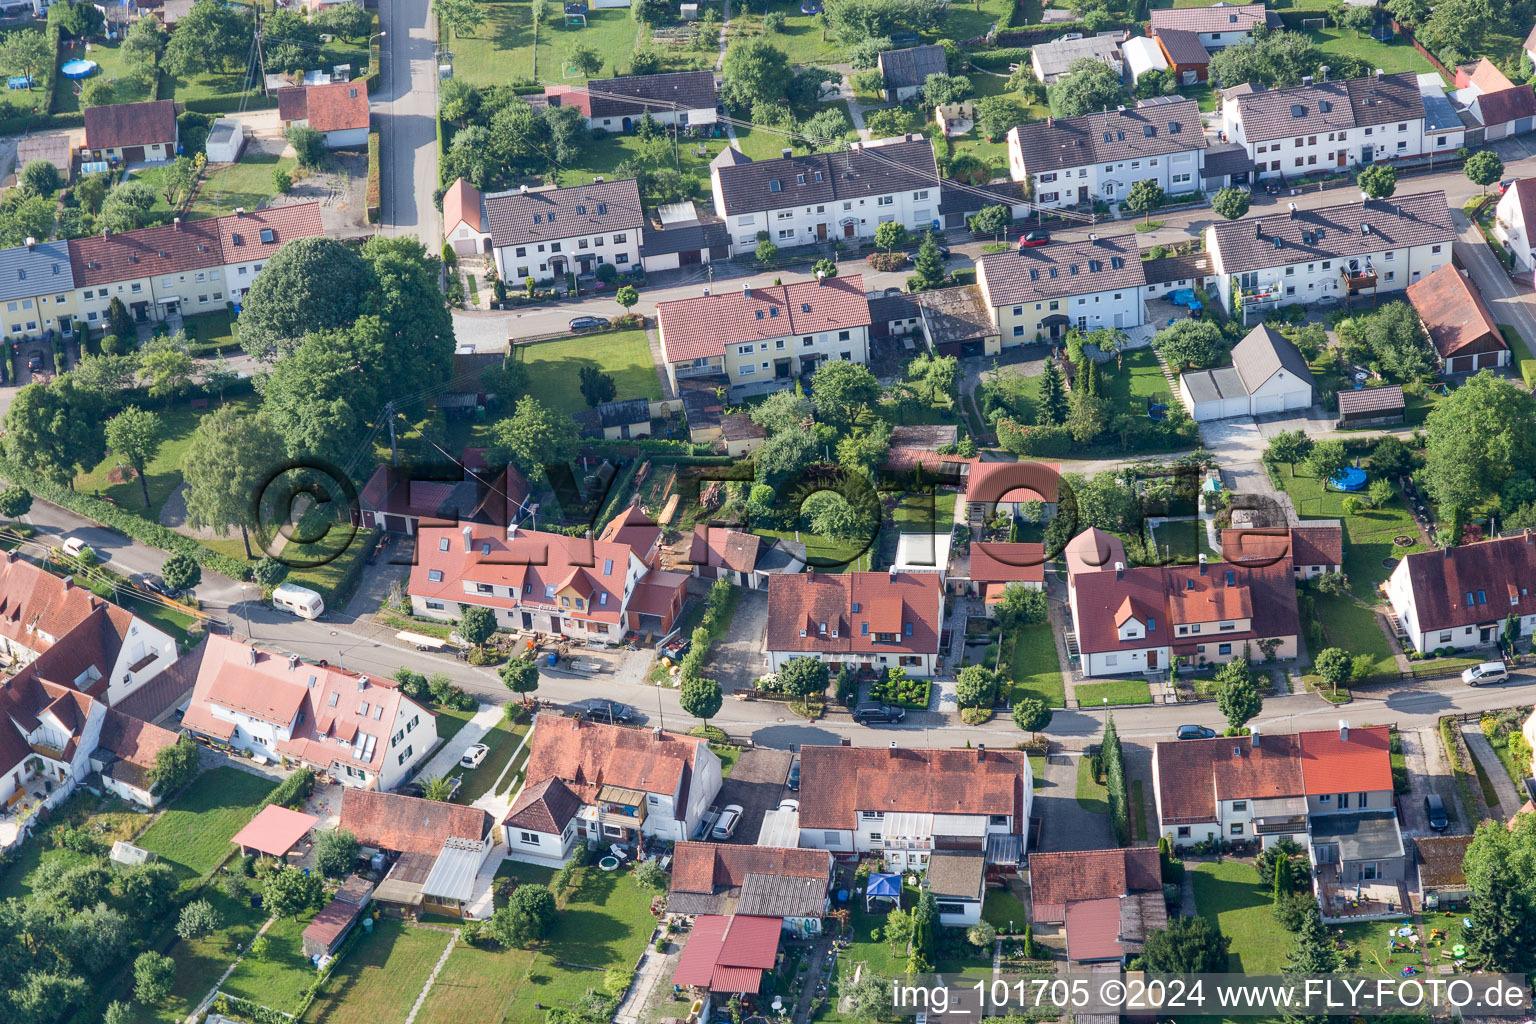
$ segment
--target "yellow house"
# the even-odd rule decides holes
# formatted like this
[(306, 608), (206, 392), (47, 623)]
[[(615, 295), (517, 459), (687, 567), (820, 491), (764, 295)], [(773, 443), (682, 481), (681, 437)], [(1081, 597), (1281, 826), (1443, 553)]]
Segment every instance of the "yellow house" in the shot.
[(1008, 251), (984, 255), (977, 264), (977, 282), (1005, 348), (1021, 344), (1058, 342), (1069, 328), (1087, 331), (1138, 326), (1145, 322), (1143, 295), (1145, 274), (1133, 234), (1110, 237), (1091, 235), (1087, 240), (1049, 244), (1037, 247), (1019, 246)]
[(74, 279), (66, 241), (39, 243), (29, 239), (28, 244), (0, 251), (0, 330), (10, 339), (40, 337), (51, 331), (66, 335), (73, 334), (76, 315)]

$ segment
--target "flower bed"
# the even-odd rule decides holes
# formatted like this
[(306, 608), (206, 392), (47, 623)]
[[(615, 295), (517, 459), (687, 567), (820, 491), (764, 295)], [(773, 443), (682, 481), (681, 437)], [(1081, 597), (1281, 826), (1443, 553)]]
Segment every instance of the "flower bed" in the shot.
[(908, 678), (904, 674), (891, 678), (883, 674), (881, 678), (871, 684), (870, 696), (871, 700), (917, 710), (922, 710), (928, 707), (931, 691), (931, 682), (927, 680)]

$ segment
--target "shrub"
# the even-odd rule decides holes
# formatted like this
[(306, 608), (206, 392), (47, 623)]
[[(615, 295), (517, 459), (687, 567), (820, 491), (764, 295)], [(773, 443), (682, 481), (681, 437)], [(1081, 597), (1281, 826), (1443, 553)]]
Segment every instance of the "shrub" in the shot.
[(883, 669), (879, 678), (871, 685), (870, 699), (903, 707), (920, 710), (927, 708), (931, 692), (931, 682), (927, 680), (910, 678), (906, 676), (903, 669)]
[(368, 138), (368, 165), (366, 195), (367, 218), (369, 223), (378, 223), (381, 215), (380, 139), (379, 131), (370, 131)]
[(873, 270), (884, 272), (896, 271), (903, 267), (908, 261), (908, 254), (901, 252), (878, 252), (868, 255), (867, 261)]

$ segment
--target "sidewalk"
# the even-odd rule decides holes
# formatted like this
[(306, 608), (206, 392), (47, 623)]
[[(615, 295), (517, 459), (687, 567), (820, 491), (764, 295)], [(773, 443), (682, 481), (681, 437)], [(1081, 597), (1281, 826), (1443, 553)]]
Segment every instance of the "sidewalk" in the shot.
[(480, 704), (476, 713), (454, 737), (442, 746), (434, 756), (416, 772), (415, 778), (423, 780), (446, 775), (456, 766), (463, 752), (468, 746), (481, 740), (504, 715), (500, 705)]

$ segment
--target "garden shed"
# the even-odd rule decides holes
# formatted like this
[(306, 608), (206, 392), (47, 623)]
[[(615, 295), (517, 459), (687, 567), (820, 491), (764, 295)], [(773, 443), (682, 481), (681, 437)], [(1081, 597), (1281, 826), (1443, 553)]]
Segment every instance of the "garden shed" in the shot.
[(1339, 427), (1361, 427), (1398, 424), (1405, 422), (1405, 401), (1402, 388), (1396, 385), (1342, 391), (1338, 393)]

